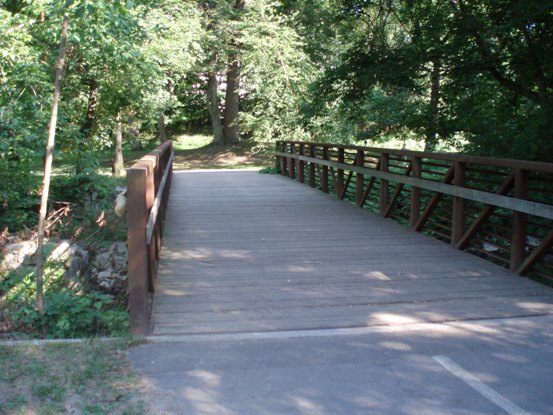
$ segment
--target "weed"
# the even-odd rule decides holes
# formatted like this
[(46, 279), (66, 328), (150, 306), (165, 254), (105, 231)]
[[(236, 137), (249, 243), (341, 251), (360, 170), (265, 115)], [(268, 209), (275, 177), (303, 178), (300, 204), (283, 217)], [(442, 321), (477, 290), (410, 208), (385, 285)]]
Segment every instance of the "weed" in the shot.
[[(0, 365), (4, 373), (18, 372), (18, 376), (1, 376), (0, 381), (0, 414), (36, 413), (41, 414), (77, 413), (88, 414), (139, 414), (144, 412), (144, 406), (140, 399), (141, 387), (128, 365), (125, 352), (131, 342), (122, 340), (106, 342), (92, 341), (76, 344), (55, 344), (36, 346), (0, 347)], [(37, 375), (37, 368), (42, 375)]]

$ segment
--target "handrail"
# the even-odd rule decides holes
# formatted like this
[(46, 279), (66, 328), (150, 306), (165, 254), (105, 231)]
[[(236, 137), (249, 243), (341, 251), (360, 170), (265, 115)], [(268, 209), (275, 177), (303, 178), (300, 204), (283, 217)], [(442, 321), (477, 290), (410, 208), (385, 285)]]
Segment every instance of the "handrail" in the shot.
[(131, 333), (142, 335), (148, 334), (151, 298), (154, 292), (161, 245), (161, 241), (172, 176), (173, 154), (172, 141), (167, 141), (143, 157), (127, 170), (127, 190), (128, 272), (129, 318)]
[(282, 174), (352, 202), (388, 217), (394, 218), (416, 230), (430, 234), (450, 243), (457, 248), (466, 250), (505, 266), (522, 275), (528, 274), (553, 281), (553, 265), (551, 249), (553, 245), (553, 163), (548, 163), (483, 157), (449, 153), (435, 153), (323, 143), (280, 141), (276, 143), (276, 158)]

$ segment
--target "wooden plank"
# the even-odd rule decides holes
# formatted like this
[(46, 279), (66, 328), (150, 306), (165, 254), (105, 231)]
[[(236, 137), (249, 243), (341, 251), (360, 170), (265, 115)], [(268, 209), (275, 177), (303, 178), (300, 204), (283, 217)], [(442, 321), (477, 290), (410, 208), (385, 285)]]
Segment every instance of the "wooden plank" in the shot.
[(402, 320), (431, 318), (442, 319), (485, 318), (546, 310), (553, 301), (551, 290), (419, 233), (409, 232), (396, 223), (381, 218), (357, 207), (278, 175), (260, 175), (254, 172), (175, 173), (159, 270), (159, 280), (153, 308), (154, 334), (176, 333), (185, 334), (326, 328), (396, 323), (384, 321), (386, 315)]

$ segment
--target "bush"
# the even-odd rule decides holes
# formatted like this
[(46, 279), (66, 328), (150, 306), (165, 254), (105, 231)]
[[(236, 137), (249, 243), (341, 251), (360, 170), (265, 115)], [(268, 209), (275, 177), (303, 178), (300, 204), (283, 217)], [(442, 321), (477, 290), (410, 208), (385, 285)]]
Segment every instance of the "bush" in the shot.
[(45, 281), (44, 292), (46, 311), (43, 316), (36, 310), (35, 295), (34, 272), (21, 273), (11, 272), (0, 284), (0, 292), (6, 300), (7, 315), (13, 329), (33, 336), (44, 331), (49, 338), (70, 338), (100, 335), (121, 335), (127, 333), (128, 321), (126, 310), (116, 304), (115, 300), (109, 295), (91, 290), (81, 284), (74, 281), (70, 281), (65, 277), (63, 264), (59, 262), (49, 262), (45, 268)]

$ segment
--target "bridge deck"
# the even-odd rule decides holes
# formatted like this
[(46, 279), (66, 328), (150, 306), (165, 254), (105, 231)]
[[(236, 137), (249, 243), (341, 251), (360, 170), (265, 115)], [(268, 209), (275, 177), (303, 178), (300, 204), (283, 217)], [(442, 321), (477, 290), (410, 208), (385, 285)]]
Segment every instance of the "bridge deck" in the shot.
[(459, 251), (439, 241), (417, 233), (325, 194), (281, 176), (239, 171), (190, 172), (175, 172), (173, 181), (153, 311), (153, 335), (276, 331), (353, 327), (553, 314), (553, 289), (520, 277), (474, 256)]

